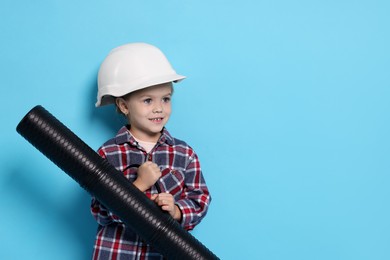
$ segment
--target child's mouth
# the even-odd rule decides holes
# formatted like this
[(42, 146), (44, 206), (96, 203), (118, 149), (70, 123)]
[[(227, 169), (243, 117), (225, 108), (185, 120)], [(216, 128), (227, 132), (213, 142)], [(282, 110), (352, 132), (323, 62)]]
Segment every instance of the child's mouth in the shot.
[(161, 117), (157, 118), (153, 118), (149, 119), (151, 121), (155, 123), (161, 123), (163, 120), (163, 118), (159, 118)]

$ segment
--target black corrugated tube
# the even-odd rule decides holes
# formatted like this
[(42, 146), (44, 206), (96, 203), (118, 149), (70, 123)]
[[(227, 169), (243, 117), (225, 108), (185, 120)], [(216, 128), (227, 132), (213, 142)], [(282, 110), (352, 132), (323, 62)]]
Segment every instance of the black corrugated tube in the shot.
[(188, 232), (181, 227), (170, 215), (165, 213), (130, 182), (125, 178), (123, 174), (102, 158), (91, 148), (44, 108), (38, 105), (29, 111), (17, 126), (16, 131), (77, 182), (88, 192), (95, 197), (112, 212), (118, 216), (129, 227), (141, 236), (144, 240), (155, 248), (168, 259), (219, 259), (213, 253)]

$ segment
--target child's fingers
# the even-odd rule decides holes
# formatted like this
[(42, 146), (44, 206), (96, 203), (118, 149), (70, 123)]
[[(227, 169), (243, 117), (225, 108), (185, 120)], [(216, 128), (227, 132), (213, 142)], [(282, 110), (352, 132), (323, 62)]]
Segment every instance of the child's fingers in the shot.
[(169, 199), (163, 198), (159, 198), (157, 202), (159, 206), (163, 206), (171, 204), (171, 201)]
[(160, 208), (165, 211), (171, 211), (171, 209), (172, 211), (171, 206), (167, 205), (163, 206)]
[(155, 200), (156, 203), (164, 209), (166, 210), (167, 208), (169, 211), (174, 203), (173, 196), (170, 194), (164, 193), (160, 193)]
[(173, 196), (169, 193), (162, 193), (158, 194), (160, 198), (166, 199), (169, 198), (173, 198)]

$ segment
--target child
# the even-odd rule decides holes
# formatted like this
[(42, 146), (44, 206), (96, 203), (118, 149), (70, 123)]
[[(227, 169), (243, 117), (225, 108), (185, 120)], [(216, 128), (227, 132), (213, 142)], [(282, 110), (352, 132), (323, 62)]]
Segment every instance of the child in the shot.
[[(112, 50), (103, 62), (100, 68), (98, 78), (98, 96), (96, 106), (101, 106), (109, 104), (116, 104), (118, 112), (122, 113), (128, 120), (128, 125), (121, 128), (115, 137), (109, 140), (98, 150), (99, 154), (124, 174), (134, 185), (159, 206), (162, 210), (167, 212), (187, 230), (193, 229), (206, 214), (211, 198), (201, 171), (199, 160), (193, 149), (184, 142), (172, 137), (165, 127), (171, 113), (171, 100), (173, 92), (172, 84), (185, 78), (175, 72), (162, 52), (157, 48), (151, 45), (143, 43), (134, 43), (121, 46)], [(93, 259), (163, 259), (162, 255), (147, 244), (115, 215), (110, 212), (93, 197), (90, 210), (98, 223), (98, 229), (94, 248)]]

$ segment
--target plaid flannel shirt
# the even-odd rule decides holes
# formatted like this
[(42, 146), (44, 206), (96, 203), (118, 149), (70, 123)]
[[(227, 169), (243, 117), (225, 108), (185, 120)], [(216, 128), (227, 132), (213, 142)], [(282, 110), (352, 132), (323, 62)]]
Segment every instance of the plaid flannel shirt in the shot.
[[(201, 171), (199, 160), (193, 149), (184, 142), (172, 137), (166, 129), (163, 129), (161, 137), (151, 152), (147, 153), (136, 141), (126, 127), (122, 127), (114, 138), (107, 141), (98, 151), (101, 156), (106, 159), (117, 169), (123, 172), (126, 177), (132, 182), (137, 178), (137, 168), (129, 168), (129, 165), (140, 165), (148, 160), (158, 164), (162, 172), (162, 176), (158, 182), (161, 192), (169, 192), (174, 196), (176, 205), (180, 208), (182, 214), (181, 225), (187, 230), (193, 229), (201, 220), (206, 214), (211, 198)], [(161, 255), (145, 242), (129, 228), (128, 229), (119, 218), (108, 210), (94, 198), (92, 198), (91, 207), (91, 211), (98, 224), (98, 229), (94, 246), (93, 259), (164, 259)], [(149, 197), (153, 194), (158, 193), (157, 189), (153, 186), (144, 193)]]

